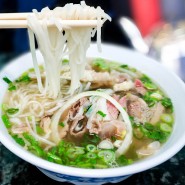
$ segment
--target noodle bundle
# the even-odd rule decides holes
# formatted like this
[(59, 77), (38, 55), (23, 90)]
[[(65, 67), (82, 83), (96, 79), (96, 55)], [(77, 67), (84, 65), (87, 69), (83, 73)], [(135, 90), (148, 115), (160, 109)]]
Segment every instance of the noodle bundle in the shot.
[[(55, 98), (59, 95), (60, 89), (60, 73), (62, 64), (61, 62), (64, 56), (68, 55), (70, 63), (71, 81), (71, 85), (68, 93), (72, 95), (80, 86), (80, 80), (83, 76), (85, 68), (86, 60), (86, 52), (90, 45), (91, 39), (94, 35), (96, 30), (95, 28), (70, 28), (66, 29), (60, 24), (60, 20), (98, 20), (97, 31), (97, 37), (98, 47), (101, 51), (100, 45), (101, 31), (101, 21), (104, 22), (108, 19), (111, 20), (111, 19), (99, 6), (96, 10), (94, 7), (87, 6), (82, 0), (81, 5), (68, 4), (63, 7), (58, 7), (53, 10), (48, 9), (50, 8), (45, 8), (39, 13), (34, 9), (34, 15), (30, 15), (28, 19), (30, 46), (32, 54), (33, 61), (38, 83), (40, 92), (45, 94), (47, 93), (50, 97)], [(40, 50), (44, 59), (44, 63), (46, 74), (46, 80), (44, 86), (42, 83), (35, 52), (35, 46), (33, 33), (35, 34)], [(57, 26), (52, 28), (47, 26), (50, 22), (54, 23)], [(40, 20), (42, 20), (42, 24), (40, 24)]]

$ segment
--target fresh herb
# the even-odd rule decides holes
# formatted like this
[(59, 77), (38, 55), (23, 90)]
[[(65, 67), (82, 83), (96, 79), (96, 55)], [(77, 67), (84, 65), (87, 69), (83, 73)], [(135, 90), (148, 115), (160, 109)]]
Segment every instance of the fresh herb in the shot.
[(168, 108), (172, 113), (173, 111), (173, 105), (170, 98), (165, 98), (167, 97), (163, 98), (161, 101), (161, 104), (166, 108)]
[(161, 131), (158, 127), (153, 125), (149, 123), (145, 123), (145, 124), (140, 126), (141, 131), (144, 135), (146, 137), (151, 139), (156, 140), (160, 142), (165, 142), (167, 139), (169, 135), (168, 133)]
[(57, 164), (62, 164), (62, 159), (58, 156), (49, 152), (48, 151), (47, 156), (48, 160), (54, 162), (59, 163)]
[(160, 101), (162, 99), (162, 95), (157, 91), (153, 93), (149, 96), (152, 98), (158, 101)]
[(24, 146), (25, 146), (25, 144), (24, 140), (17, 135), (12, 135), (12, 137), (19, 145)]
[(97, 154), (91, 152), (87, 152), (89, 153), (86, 153), (86, 158), (91, 159), (96, 159), (97, 158)]
[(145, 136), (144, 135), (140, 128), (139, 127), (137, 128), (133, 128), (133, 135), (135, 138), (140, 140), (141, 139)]
[(18, 108), (10, 108), (6, 110), (7, 113), (12, 115), (17, 113), (19, 110)]
[(17, 83), (24, 82), (30, 82), (31, 80), (31, 79), (28, 75), (28, 73), (23, 73), (21, 77), (19, 77), (16, 81)]
[(65, 126), (64, 122), (60, 122), (59, 125), (59, 126), (64, 127), (65, 127)]
[(12, 124), (10, 122), (9, 117), (5, 114), (3, 115), (2, 116), (2, 120), (4, 124), (6, 127), (7, 128), (11, 128)]
[(134, 117), (133, 116), (129, 116), (130, 121), (133, 127), (134, 125), (135, 127)]
[(148, 105), (150, 107), (154, 106), (156, 104), (157, 100), (155, 98), (151, 97), (151, 92), (146, 92), (144, 96), (143, 97), (143, 98)]
[(98, 156), (103, 159), (106, 163), (112, 161), (116, 160), (115, 159), (115, 152), (114, 152), (111, 150), (102, 150), (98, 152)]
[(3, 79), (7, 84), (11, 84), (12, 82), (9, 78), (5, 77), (3, 77)]
[(121, 155), (117, 160), (118, 164), (120, 165), (124, 165), (125, 166), (133, 163), (133, 160), (129, 159), (128, 159), (123, 155)]
[(114, 136), (111, 136), (111, 140), (114, 142), (118, 139)]
[(16, 87), (10, 79), (6, 77), (3, 77), (3, 80), (9, 85), (8, 90), (11, 91), (16, 90)]
[(46, 155), (44, 151), (40, 146), (36, 145), (30, 145), (29, 147), (28, 145), (28, 150), (36, 155), (40, 157), (44, 157)]
[(96, 146), (92, 144), (88, 144), (86, 147), (86, 150), (89, 152), (95, 152), (97, 148), (96, 147)]
[(128, 69), (128, 65), (124, 64), (119, 66), (122, 68), (124, 68)]
[(6, 112), (7, 108), (7, 104), (4, 104), (3, 102), (2, 107), (2, 111), (5, 112)]
[(9, 89), (9, 91), (13, 91), (16, 90), (16, 86), (12, 83), (10, 84), (9, 85), (8, 91)]
[(83, 138), (83, 142), (81, 143), (83, 147), (84, 146), (85, 146), (91, 143), (92, 144), (96, 145), (99, 144), (99, 143), (101, 140), (99, 136), (95, 134), (90, 134), (92, 135), (86, 134), (84, 134)]
[(39, 144), (37, 140), (31, 135), (30, 134), (25, 132), (24, 134), (23, 132), (23, 136), (31, 145), (35, 145), (38, 146)]
[(67, 59), (63, 59), (62, 62), (62, 64), (68, 64), (69, 62), (69, 60)]
[(109, 71), (110, 68), (108, 64), (104, 59), (98, 58), (94, 60), (92, 64), (92, 66), (96, 68), (97, 70), (104, 71)]
[(160, 118), (161, 120), (162, 121), (166, 123), (171, 124), (173, 123), (173, 116), (170, 114), (162, 114)]
[(106, 115), (106, 114), (99, 110), (97, 113), (98, 114), (103, 117), (107, 116)]
[(166, 133), (171, 133), (172, 131), (172, 127), (165, 123), (161, 123), (160, 126), (161, 131), (168, 132)]
[(144, 85), (148, 90), (156, 90), (157, 88), (158, 87), (154, 84), (153, 83), (149, 77), (145, 75), (143, 75), (140, 79)]
[(31, 68), (27, 71), (31, 72), (35, 72), (35, 69), (33, 68)]
[(39, 135), (43, 135), (45, 133), (43, 129), (38, 125), (36, 125), (36, 130)]

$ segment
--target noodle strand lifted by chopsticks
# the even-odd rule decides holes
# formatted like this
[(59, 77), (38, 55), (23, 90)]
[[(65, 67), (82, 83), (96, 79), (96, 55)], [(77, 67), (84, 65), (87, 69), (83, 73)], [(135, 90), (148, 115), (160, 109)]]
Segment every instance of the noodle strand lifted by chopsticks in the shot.
[[(28, 19), (30, 45), (33, 61), (38, 83), (38, 87), (40, 92), (47, 95), (52, 98), (57, 98), (61, 89), (60, 78), (60, 74), (62, 62), (63, 57), (68, 55), (70, 63), (71, 81), (71, 85), (68, 94), (74, 94), (76, 90), (80, 87), (80, 80), (83, 76), (85, 68), (86, 62), (86, 54), (87, 50), (90, 46), (91, 38), (95, 34), (96, 30), (95, 28), (76, 28), (66, 29), (61, 25), (60, 20), (97, 20), (97, 45), (99, 50), (101, 51), (100, 42), (101, 44), (101, 22), (105, 22), (107, 19), (112, 20), (100, 7), (95, 8), (86, 5), (84, 1), (82, 1), (81, 4), (68, 4), (63, 7), (58, 7), (53, 10), (48, 9), (50, 8), (45, 8), (38, 14), (36, 10), (32, 11), (35, 13), (32, 15), (28, 16), (27, 21)], [(44, 59), (44, 63), (46, 75), (45, 85), (41, 78), (35, 52), (35, 46), (33, 32), (35, 36), (41, 53)], [(48, 23), (54, 23), (57, 27), (47, 27)], [(40, 20), (42, 20), (42, 24), (40, 24)]]

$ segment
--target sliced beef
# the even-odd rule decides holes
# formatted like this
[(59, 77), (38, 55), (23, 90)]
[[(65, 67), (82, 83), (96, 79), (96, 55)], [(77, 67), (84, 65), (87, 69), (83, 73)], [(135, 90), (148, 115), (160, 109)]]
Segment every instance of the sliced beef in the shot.
[(123, 131), (125, 130), (124, 122), (123, 121), (115, 120), (111, 120), (113, 121), (102, 122), (101, 126), (101, 130), (99, 134), (101, 138), (101, 139), (105, 139), (110, 138), (113, 136), (118, 138), (122, 138)]

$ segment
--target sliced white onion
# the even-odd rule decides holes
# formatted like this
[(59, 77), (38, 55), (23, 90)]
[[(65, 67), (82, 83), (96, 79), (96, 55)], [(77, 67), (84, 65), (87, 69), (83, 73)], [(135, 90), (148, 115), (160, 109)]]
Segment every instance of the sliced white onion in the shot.
[(119, 148), (121, 146), (122, 142), (122, 140), (116, 140), (113, 144), (115, 147)]
[(160, 142), (156, 141), (153, 142), (147, 145), (147, 147), (143, 147), (140, 149), (135, 152), (140, 156), (148, 156), (153, 154), (159, 150), (161, 145), (160, 146)]
[(101, 141), (98, 145), (98, 148), (103, 149), (113, 149), (114, 147), (111, 141), (107, 140), (105, 140)]

